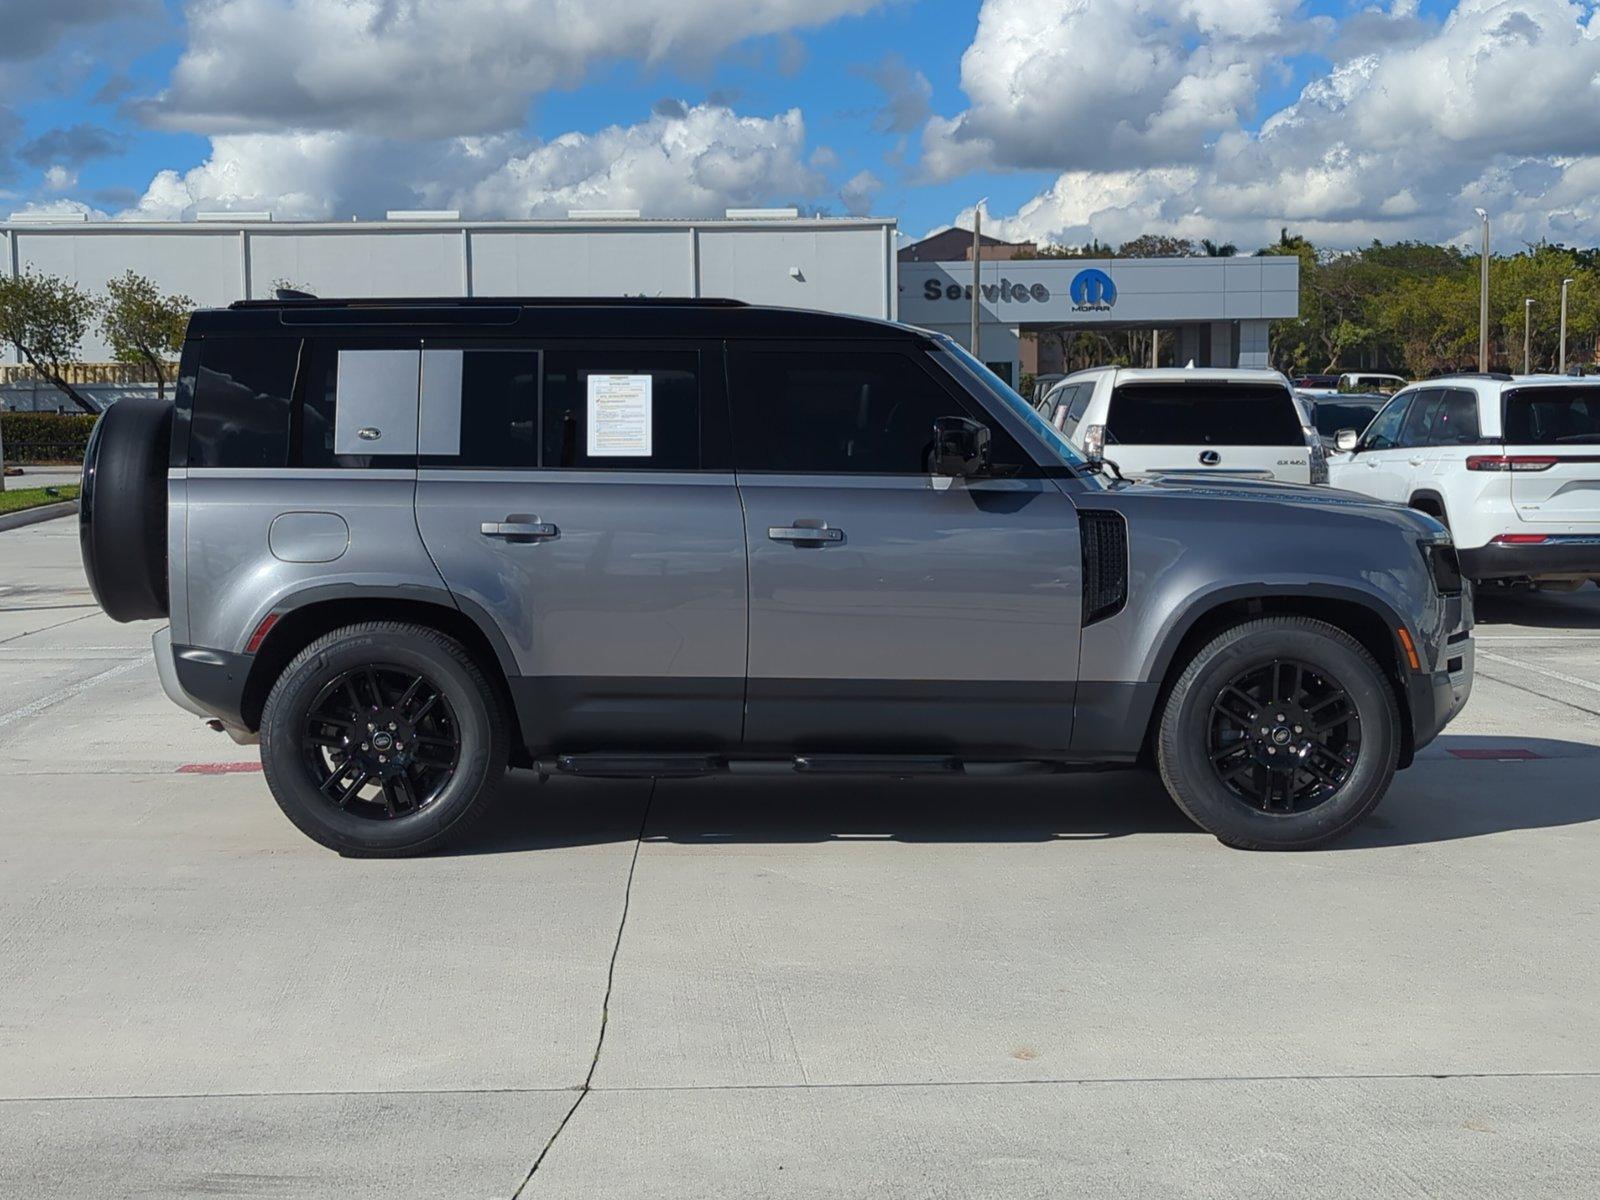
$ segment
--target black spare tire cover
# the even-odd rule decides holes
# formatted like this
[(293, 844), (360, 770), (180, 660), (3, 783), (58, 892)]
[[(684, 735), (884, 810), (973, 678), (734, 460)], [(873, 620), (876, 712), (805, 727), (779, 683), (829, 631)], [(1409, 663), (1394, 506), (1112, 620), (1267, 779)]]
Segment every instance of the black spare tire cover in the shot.
[(166, 481), (173, 410), (170, 403), (152, 398), (132, 397), (115, 402), (103, 413), (93, 429), (85, 451), (80, 499), (80, 545), (84, 567), (94, 597), (110, 617), (120, 622), (165, 617), (168, 613)]

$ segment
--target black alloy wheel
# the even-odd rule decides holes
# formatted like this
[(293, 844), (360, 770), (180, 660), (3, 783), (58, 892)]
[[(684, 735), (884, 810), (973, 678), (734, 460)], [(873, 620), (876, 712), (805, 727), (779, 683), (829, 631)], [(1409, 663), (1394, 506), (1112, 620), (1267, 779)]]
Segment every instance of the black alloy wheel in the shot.
[(427, 853), (463, 835), (491, 804), (507, 768), (511, 731), (501, 686), (462, 644), (435, 628), (397, 621), (369, 621), (334, 629), (301, 648), (272, 684), (261, 717), (261, 756), (267, 784), (286, 816), (310, 838), (349, 857), (391, 857)]
[(347, 670), (325, 684), (307, 713), (303, 738), (306, 765), (319, 794), (336, 808), (367, 819), (390, 820), (422, 810), (441, 794), (456, 772), (462, 747), (456, 715), (438, 686), (425, 675), (397, 665), (381, 664)]
[(1172, 681), (1154, 731), (1155, 762), (1172, 799), (1194, 822), (1229, 846), (1250, 849), (1303, 850), (1326, 844), (1355, 827), (1381, 801), (1397, 769), (1405, 740), (1400, 683), (1350, 631), (1306, 615), (1261, 616), (1221, 630), (1197, 648)]
[(1358, 711), (1347, 689), (1325, 669), (1297, 660), (1276, 660), (1242, 672), (1223, 686), (1211, 705), (1208, 750), (1217, 777), (1241, 802), (1264, 813), (1289, 815), (1308, 811), (1332, 800), (1351, 780), (1361, 749), (1361, 725)]

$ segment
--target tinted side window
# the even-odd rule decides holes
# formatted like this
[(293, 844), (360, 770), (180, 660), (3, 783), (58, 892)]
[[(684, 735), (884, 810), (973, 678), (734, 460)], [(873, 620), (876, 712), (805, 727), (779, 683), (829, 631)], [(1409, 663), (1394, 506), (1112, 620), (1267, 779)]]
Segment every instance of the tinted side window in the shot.
[(1181, 382), (1124, 384), (1115, 389), (1107, 417), (1108, 440), (1131, 445), (1184, 445), (1305, 446), (1299, 414), (1289, 390), (1274, 384)]
[(1397, 446), (1401, 426), (1408, 408), (1416, 393), (1403, 393), (1398, 395), (1373, 419), (1362, 439), (1360, 449), (1370, 451), (1393, 449)]
[[(954, 398), (910, 357), (894, 351), (763, 351), (734, 349), (729, 352), (729, 372), (732, 389), (736, 464), (743, 470), (797, 473), (928, 474), (934, 421), (945, 416), (982, 417)], [(992, 458), (997, 473), (1016, 472), (1025, 462), (1020, 447), (989, 420)]]
[(203, 339), (190, 424), (188, 464), (195, 467), (282, 467), (288, 464), (292, 396), (301, 343), (299, 339), (263, 337), (220, 337)]
[[(406, 453), (370, 454), (337, 453), (336, 438), (339, 428), (340, 355), (342, 351), (390, 351), (407, 348), (415, 355), (416, 341), (366, 340), (319, 337), (306, 339), (295, 418), (294, 461), (298, 466), (352, 468), (377, 467), (412, 467), (415, 461), (409, 446)], [(396, 395), (399, 407), (394, 419), (414, 421), (414, 395)], [(385, 432), (403, 438), (404, 430), (386, 428)], [(410, 374), (417, 374), (413, 364)]]
[(1429, 445), (1431, 434), (1444, 394), (1437, 390), (1428, 390), (1419, 394), (1414, 400), (1401, 429), (1399, 444), (1403, 449)]
[(1477, 444), (1481, 439), (1478, 415), (1478, 402), (1474, 392), (1451, 390), (1444, 393), (1444, 398), (1434, 420), (1431, 432), (1430, 445), (1462, 445)]
[[(633, 350), (596, 345), (593, 349), (544, 348), (508, 343), (502, 346), (428, 348), (424, 352), (420, 441), (424, 465), (506, 468), (580, 468), (614, 470), (695, 470), (701, 467), (701, 370), (698, 350)], [(445, 445), (458, 446), (459, 454), (446, 452)]]
[(1069, 403), (1062, 431), (1066, 436), (1071, 437), (1083, 420), (1094, 394), (1096, 384), (1092, 383), (1086, 383), (1075, 386), (1072, 397)]
[(1504, 399), (1504, 441), (1513, 444), (1600, 444), (1600, 388), (1587, 385), (1552, 387), (1523, 387), (1507, 393)]
[(543, 385), (540, 464), (545, 467), (658, 470), (695, 470), (700, 468), (700, 355), (693, 351), (639, 351), (598, 349), (577, 351), (555, 350), (546, 352)]
[(460, 465), (529, 468), (538, 464), (540, 353), (534, 349), (467, 349), (460, 353)]

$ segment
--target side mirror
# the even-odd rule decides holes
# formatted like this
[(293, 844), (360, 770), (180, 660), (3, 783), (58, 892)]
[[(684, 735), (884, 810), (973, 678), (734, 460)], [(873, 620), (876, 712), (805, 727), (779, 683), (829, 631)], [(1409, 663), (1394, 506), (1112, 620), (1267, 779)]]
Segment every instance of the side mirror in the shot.
[(1338, 431), (1335, 437), (1335, 448), (1342, 453), (1349, 453), (1355, 451), (1360, 439), (1360, 434), (1355, 429), (1343, 429)]
[(934, 421), (934, 442), (931, 468), (934, 475), (964, 478), (986, 475), (990, 468), (990, 432), (987, 427), (965, 417), (941, 417)]

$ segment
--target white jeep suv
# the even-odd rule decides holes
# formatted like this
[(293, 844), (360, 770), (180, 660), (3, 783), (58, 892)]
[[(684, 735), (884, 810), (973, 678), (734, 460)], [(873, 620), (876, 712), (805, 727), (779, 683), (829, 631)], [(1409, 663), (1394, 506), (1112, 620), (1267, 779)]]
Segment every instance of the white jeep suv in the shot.
[(1580, 586), (1585, 579), (1600, 579), (1600, 381), (1550, 376), (1460, 375), (1414, 384), (1397, 393), (1361, 434), (1342, 430), (1329, 468), (1333, 485), (1416, 508), (1435, 516), (1451, 528), (1464, 575), (1475, 580), (1524, 580), (1555, 588)]
[(1209, 473), (1250, 476), (1304, 484), (1328, 482), (1324, 447), (1302, 412), (1286, 377), (1273, 369), (1145, 368), (1100, 367), (1069, 375), (1049, 391), (1037, 406), (1042, 416), (1090, 459), (1105, 457), (1127, 476)]

